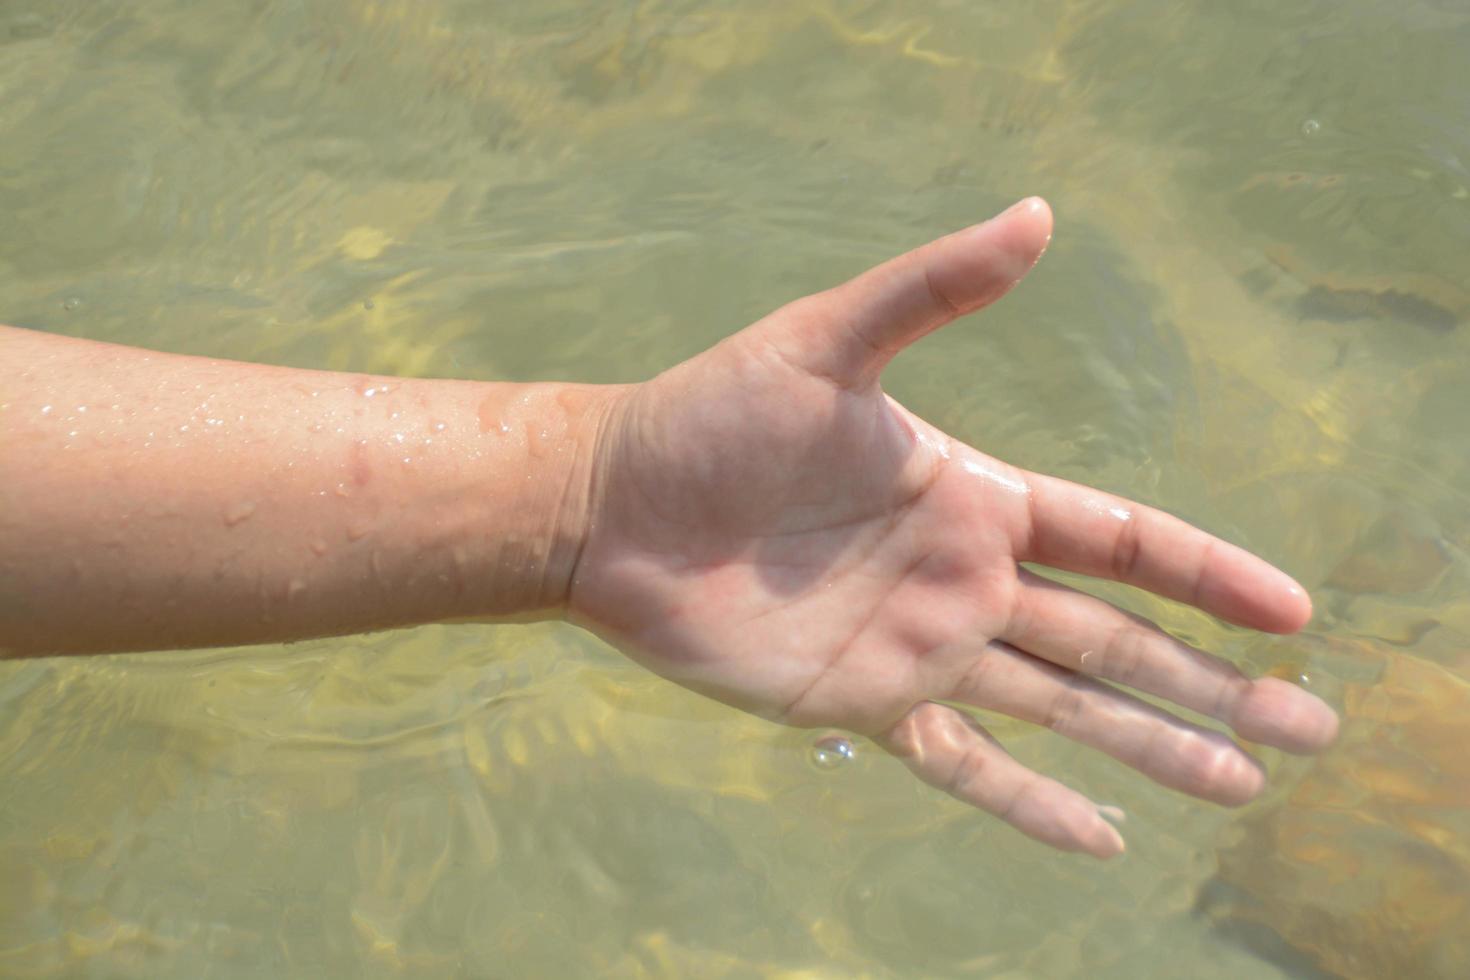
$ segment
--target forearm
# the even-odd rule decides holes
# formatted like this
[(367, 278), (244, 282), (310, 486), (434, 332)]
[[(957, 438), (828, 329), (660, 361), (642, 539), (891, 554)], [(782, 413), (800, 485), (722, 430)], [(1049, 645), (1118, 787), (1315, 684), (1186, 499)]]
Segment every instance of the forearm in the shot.
[(221, 645), (287, 640), (458, 618), (552, 615), (562, 607), (585, 529), (592, 457), (599, 420), (620, 389), (552, 384), (522, 385), (368, 377), (175, 356), (0, 327), (0, 651), (12, 656)]

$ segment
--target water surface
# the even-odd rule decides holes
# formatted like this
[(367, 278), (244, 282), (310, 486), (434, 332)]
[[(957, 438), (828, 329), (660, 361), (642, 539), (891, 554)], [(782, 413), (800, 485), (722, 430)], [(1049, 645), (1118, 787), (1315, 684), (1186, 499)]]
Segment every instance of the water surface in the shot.
[(891, 366), (887, 388), (919, 413), (993, 454), (1160, 505), (1270, 557), (1313, 589), (1319, 614), (1300, 639), (1262, 638), (1117, 587), (1098, 590), (1252, 669), (1300, 679), (1348, 714), (1341, 746), (1316, 763), (1263, 752), (1274, 788), (1245, 811), (1225, 812), (1148, 785), (1116, 763), (1014, 723), (994, 725), (1016, 755), (1128, 814), (1129, 855), (1107, 866), (1054, 853), (922, 787), (863, 742), (843, 765), (812, 764), (814, 734), (774, 728), (663, 683), (572, 627), (441, 627), (275, 648), (0, 664), (0, 974), (22, 976), (1170, 977), (1455, 976), (1470, 973), (1470, 598), (1470, 58), (1470, 13), (1437, 2), (1180, 3), (623, 2), (5, 2), (0, 21), (0, 320), (189, 353), (347, 370), (489, 379), (642, 380), (781, 304), (1036, 192), (1058, 212), (1055, 247), (1025, 286), (991, 313), (934, 336)]

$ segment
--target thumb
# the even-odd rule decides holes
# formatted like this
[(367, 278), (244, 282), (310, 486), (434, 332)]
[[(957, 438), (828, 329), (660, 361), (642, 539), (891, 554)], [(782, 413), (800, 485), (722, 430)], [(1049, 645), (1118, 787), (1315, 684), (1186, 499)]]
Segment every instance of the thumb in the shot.
[(1003, 296), (1035, 265), (1052, 237), (1052, 214), (1044, 199), (1031, 196), (986, 222), (952, 233), (882, 264), (837, 287), (793, 304), (780, 319), (781, 345), (800, 366), (852, 388), (870, 385), (895, 354), (921, 337), (959, 317), (986, 306)]

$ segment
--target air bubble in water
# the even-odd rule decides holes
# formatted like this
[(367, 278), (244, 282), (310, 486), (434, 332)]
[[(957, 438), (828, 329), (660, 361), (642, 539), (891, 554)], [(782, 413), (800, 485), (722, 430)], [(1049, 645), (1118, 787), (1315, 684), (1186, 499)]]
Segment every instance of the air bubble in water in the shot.
[(1301, 132), (1304, 137), (1312, 137), (1316, 135), (1320, 132), (1321, 126), (1320, 122), (1314, 119), (1308, 118), (1301, 125)]
[(820, 736), (811, 746), (810, 761), (819, 770), (830, 771), (844, 766), (854, 758), (855, 750), (850, 740), (843, 736), (834, 734)]

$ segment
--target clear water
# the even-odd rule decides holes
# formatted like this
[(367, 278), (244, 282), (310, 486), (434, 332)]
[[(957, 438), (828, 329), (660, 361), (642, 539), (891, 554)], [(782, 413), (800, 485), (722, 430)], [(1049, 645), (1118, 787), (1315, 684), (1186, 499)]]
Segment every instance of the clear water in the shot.
[(1263, 639), (1118, 588), (1102, 592), (1253, 668), (1301, 678), (1347, 713), (1341, 746), (1314, 763), (1263, 753), (1275, 780), (1266, 799), (1233, 814), (1151, 787), (1112, 762), (1016, 724), (995, 726), (1018, 756), (1127, 811), (1130, 854), (1109, 866), (1052, 853), (920, 786), (861, 740), (831, 766), (815, 733), (777, 729), (670, 687), (570, 627), (441, 627), (278, 648), (0, 664), (0, 975), (19, 976), (1279, 977), (1465, 976), (1470, 967), (1470, 228), (1470, 11), (1432, 0), (1271, 3), (578, 2), (6, 0), (0, 7), (0, 320), (178, 351), (341, 369), (505, 379), (635, 380), (652, 375), (776, 306), (1033, 192), (1049, 197), (1060, 222), (1053, 250), (1025, 287), (989, 315), (930, 338), (891, 367), (887, 387), (916, 411), (996, 455), (1156, 503), (1271, 557), (1313, 589), (1320, 612), (1300, 639)]

